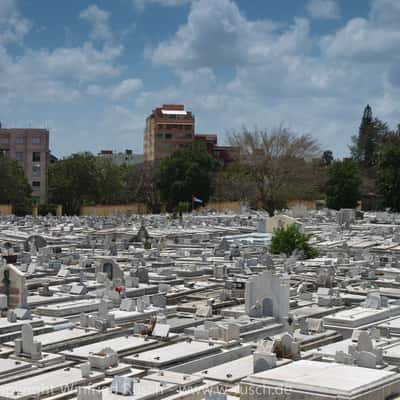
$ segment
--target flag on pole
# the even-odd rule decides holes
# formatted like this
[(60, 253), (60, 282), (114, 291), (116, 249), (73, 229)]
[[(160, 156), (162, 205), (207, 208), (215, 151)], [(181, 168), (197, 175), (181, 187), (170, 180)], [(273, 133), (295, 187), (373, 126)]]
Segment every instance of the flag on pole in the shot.
[(192, 196), (192, 202), (195, 203), (203, 203), (203, 200), (200, 199), (193, 195)]

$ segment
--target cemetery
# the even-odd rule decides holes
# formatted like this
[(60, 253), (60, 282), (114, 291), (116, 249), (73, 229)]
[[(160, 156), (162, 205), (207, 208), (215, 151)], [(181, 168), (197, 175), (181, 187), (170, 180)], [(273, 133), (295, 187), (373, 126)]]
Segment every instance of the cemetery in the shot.
[[(297, 206), (271, 217), (264, 212), (245, 209), (222, 212), (200, 211), (174, 218), (169, 214), (68, 217), (0, 217), (0, 400), (125, 400), (173, 400), (327, 399), (388, 400), (400, 397), (400, 215), (381, 212), (357, 215), (351, 210), (310, 210)], [(271, 254), (269, 247), (276, 227), (292, 225), (310, 235), (310, 242), (319, 255), (306, 260), (301, 252), (290, 254)]]

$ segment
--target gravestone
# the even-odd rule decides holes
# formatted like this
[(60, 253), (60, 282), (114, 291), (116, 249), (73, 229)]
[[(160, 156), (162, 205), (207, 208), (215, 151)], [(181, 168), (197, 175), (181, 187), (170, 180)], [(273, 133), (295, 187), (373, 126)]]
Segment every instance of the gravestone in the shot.
[(98, 308), (98, 316), (105, 319), (107, 318), (109, 314), (108, 311), (109, 307), (107, 302), (103, 300), (102, 299), (99, 303)]
[(8, 300), (6, 295), (4, 294), (0, 294), (0, 310), (4, 310), (8, 308)]
[(103, 392), (100, 390), (95, 389), (88, 387), (78, 387), (77, 398), (77, 400), (102, 400), (103, 398)]
[(258, 275), (250, 278), (246, 283), (245, 296), (245, 309), (247, 314), (266, 316), (270, 314), (278, 320), (285, 320), (288, 318), (289, 306), (289, 286), (281, 280), (278, 276), (273, 274), (271, 270), (266, 270)]
[(81, 376), (84, 378), (90, 378), (91, 371), (90, 364), (91, 363), (87, 362), (80, 365), (81, 372)]
[(31, 319), (31, 312), (29, 309), (23, 308), (15, 308), (14, 311), (17, 320), (27, 320)]
[(363, 303), (362, 301), (361, 306), (365, 308), (378, 309), (382, 307), (381, 298), (380, 294), (377, 292), (370, 292), (369, 294), (368, 292), (367, 298)]
[(33, 360), (39, 360), (42, 358), (41, 351), (41, 342), (35, 342), (34, 339), (32, 326), (29, 324), (24, 324), (22, 327), (22, 334), (21, 339), (16, 339), (14, 342), (14, 348), (16, 356), (24, 356), (29, 358)]
[(111, 388), (112, 393), (121, 395), (126, 396), (133, 396), (134, 392), (134, 382), (133, 378), (122, 376), (115, 376), (112, 381)]
[(308, 318), (307, 320), (308, 328), (309, 332), (313, 334), (317, 334), (322, 333), (325, 331), (324, 324), (322, 319), (312, 318)]
[(170, 326), (168, 324), (156, 323), (152, 333), (152, 336), (163, 338), (167, 338), (169, 335), (170, 330)]
[(370, 352), (366, 351), (362, 351), (358, 354), (357, 361), (357, 365), (361, 367), (369, 368), (373, 368), (375, 369), (377, 365), (377, 359), (376, 355)]
[(0, 287), (0, 294), (4, 294), (7, 298), (8, 307), (12, 309), (18, 307), (24, 307), (27, 303), (27, 296), (26, 281), (24, 273), (22, 272), (12, 264), (4, 264), (0, 266), (0, 281), (2, 284)]
[(137, 311), (140, 312), (144, 312), (145, 308), (145, 305), (143, 300), (140, 296), (138, 299), (137, 297)]
[(107, 275), (108, 280), (112, 281), (115, 284), (123, 283), (124, 281), (124, 274), (119, 265), (112, 259), (110, 259), (106, 258), (96, 263), (96, 275), (99, 273), (103, 273)]
[(131, 312), (136, 311), (136, 302), (134, 299), (126, 298), (121, 301), (120, 308), (121, 311), (126, 311)]
[(65, 266), (62, 266), (59, 271), (57, 275), (58, 277), (63, 278), (67, 278), (70, 274), (69, 268), (68, 270)]
[(151, 296), (151, 303), (156, 307), (165, 308), (167, 305), (167, 299), (165, 295), (161, 294), (155, 294)]
[(360, 331), (359, 334), (358, 338), (358, 342), (357, 349), (360, 351), (370, 352), (373, 351), (373, 344), (368, 332), (366, 331)]
[(171, 287), (171, 285), (163, 283), (160, 283), (158, 286), (159, 293), (165, 293), (165, 294), (169, 292)]
[(352, 365), (354, 362), (354, 358), (350, 355), (342, 351), (337, 351), (334, 358), (335, 362), (338, 363), (348, 365)]
[(87, 290), (85, 286), (81, 285), (73, 284), (71, 287), (70, 294), (77, 295), (83, 295), (87, 293)]
[(204, 399), (207, 400), (227, 400), (228, 398), (226, 393), (222, 393), (218, 391), (217, 390), (217, 389), (210, 388), (210, 389), (205, 391), (205, 394)]
[(268, 370), (276, 367), (277, 362), (277, 358), (276, 354), (270, 353), (261, 352), (256, 350), (254, 354), (253, 355), (253, 372), (256, 373)]
[(300, 318), (298, 322), (300, 331), (300, 334), (304, 335), (308, 335), (309, 333), (309, 329), (307, 320), (304, 318)]
[(125, 286), (128, 288), (138, 288), (139, 286), (139, 278), (134, 276), (128, 275), (130, 274), (125, 274)]
[(104, 371), (110, 368), (118, 366), (118, 355), (111, 347), (106, 347), (97, 353), (93, 353), (88, 356), (88, 360), (92, 368), (97, 369)]
[(196, 312), (196, 317), (200, 317), (205, 318), (211, 317), (213, 314), (212, 306), (210, 305), (207, 305), (203, 306), (198, 306)]
[(83, 313), (81, 313), (80, 316), (80, 326), (84, 328), (87, 328), (89, 325), (89, 316), (87, 314)]

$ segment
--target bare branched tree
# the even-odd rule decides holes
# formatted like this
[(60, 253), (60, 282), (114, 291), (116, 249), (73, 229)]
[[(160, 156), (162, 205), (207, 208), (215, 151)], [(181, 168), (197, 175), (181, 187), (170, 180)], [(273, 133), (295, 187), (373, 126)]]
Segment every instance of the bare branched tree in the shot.
[(270, 132), (244, 129), (240, 132), (235, 132), (230, 135), (230, 144), (237, 148), (236, 157), (239, 164), (247, 174), (248, 178), (254, 183), (257, 195), (258, 203), (271, 214), (277, 209), (283, 207), (287, 200), (298, 194), (294, 192), (302, 189), (302, 187), (312, 182), (314, 173), (312, 161), (319, 155), (319, 147), (315, 139), (308, 135), (297, 136), (281, 127)]

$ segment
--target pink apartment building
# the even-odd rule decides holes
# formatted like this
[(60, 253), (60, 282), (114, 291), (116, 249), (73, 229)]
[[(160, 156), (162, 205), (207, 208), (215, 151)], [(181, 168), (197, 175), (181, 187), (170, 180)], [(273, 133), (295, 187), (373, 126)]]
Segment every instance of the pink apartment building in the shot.
[(42, 203), (46, 202), (47, 196), (47, 174), (49, 158), (49, 134), (48, 130), (42, 129), (15, 129), (1, 128), (0, 124), (0, 153), (18, 161), (22, 168), (29, 183), (31, 184), (33, 192), (32, 194), (34, 198), (38, 203)]

